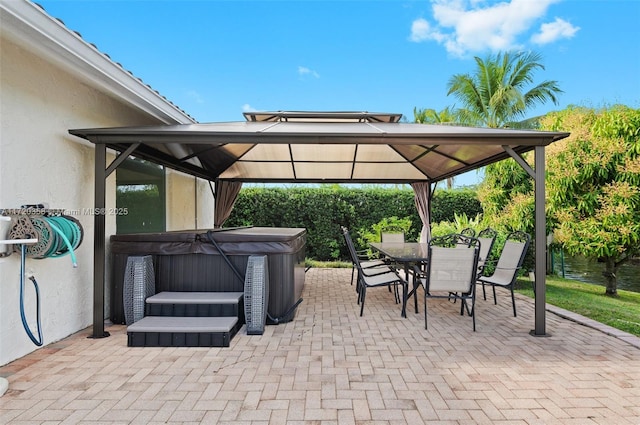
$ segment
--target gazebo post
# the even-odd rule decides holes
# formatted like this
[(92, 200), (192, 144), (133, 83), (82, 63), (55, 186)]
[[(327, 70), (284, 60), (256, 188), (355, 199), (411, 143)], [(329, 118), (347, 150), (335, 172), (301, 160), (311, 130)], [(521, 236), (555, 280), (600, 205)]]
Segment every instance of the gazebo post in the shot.
[(536, 146), (535, 149), (535, 270), (535, 328), (529, 333), (534, 336), (551, 336), (546, 333), (546, 264), (547, 260), (546, 251), (546, 242), (547, 238), (546, 231), (545, 192), (545, 146)]
[(96, 338), (101, 338), (109, 336), (109, 333), (104, 331), (104, 307), (105, 285), (105, 223), (106, 191), (106, 144), (96, 143), (95, 148), (94, 201), (94, 281), (93, 308), (93, 334), (89, 337)]

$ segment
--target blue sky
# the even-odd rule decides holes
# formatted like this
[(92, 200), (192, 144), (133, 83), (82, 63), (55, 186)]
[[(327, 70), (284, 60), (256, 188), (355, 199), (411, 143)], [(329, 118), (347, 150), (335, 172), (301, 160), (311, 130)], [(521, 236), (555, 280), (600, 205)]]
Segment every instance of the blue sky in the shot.
[(618, 103), (640, 108), (640, 0), (522, 0), (344, 1), (245, 1), (55, 0), (39, 2), (51, 16), (61, 19), (69, 29), (79, 32), (84, 38), (200, 122), (243, 120), (242, 112), (249, 110), (310, 110), (400, 112), (411, 121), (414, 107), (440, 110), (455, 103), (455, 99), (447, 94), (446, 83), (453, 74), (473, 72), (475, 57), (508, 50), (533, 50), (542, 54), (545, 70), (535, 73), (536, 81), (557, 80), (562, 91), (558, 105), (547, 103), (531, 111), (530, 117), (574, 104), (596, 107)]

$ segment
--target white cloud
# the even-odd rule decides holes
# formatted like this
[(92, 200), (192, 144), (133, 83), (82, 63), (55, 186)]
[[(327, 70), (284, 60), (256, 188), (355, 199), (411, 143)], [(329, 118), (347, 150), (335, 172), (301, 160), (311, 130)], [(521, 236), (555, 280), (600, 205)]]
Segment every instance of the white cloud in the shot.
[(412, 22), (410, 40), (417, 42), (433, 40), (443, 45), (450, 54), (457, 56), (463, 56), (467, 54), (487, 50), (495, 51), (522, 48), (518, 39), (525, 33), (529, 31), (536, 21), (544, 17), (550, 5), (560, 0), (514, 0), (498, 2), (491, 2), (479, 0), (432, 0), (433, 23), (421, 18)]
[(560, 18), (556, 18), (554, 22), (542, 24), (540, 28), (540, 31), (532, 36), (531, 41), (537, 44), (547, 44), (562, 38), (572, 38), (580, 28), (572, 25), (572, 24)]
[(428, 40), (430, 39), (430, 32), (431, 32), (429, 23), (425, 19), (419, 18), (421, 19), (417, 19), (412, 23), (411, 30), (410, 40), (417, 42)]
[(257, 112), (258, 110), (254, 108), (249, 104), (244, 104), (242, 107), (243, 112)]
[(320, 75), (315, 71), (303, 66), (298, 66), (298, 73), (301, 77), (302, 76), (310, 75), (316, 78), (320, 78)]

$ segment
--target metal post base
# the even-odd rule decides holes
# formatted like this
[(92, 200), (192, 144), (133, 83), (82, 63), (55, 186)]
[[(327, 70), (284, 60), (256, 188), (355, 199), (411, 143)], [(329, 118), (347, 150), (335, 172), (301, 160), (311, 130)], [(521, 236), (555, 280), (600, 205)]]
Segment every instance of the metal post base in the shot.
[(87, 338), (94, 339), (98, 339), (108, 337), (110, 336), (110, 333), (106, 331), (104, 331), (102, 335), (96, 335), (92, 334), (88, 336), (87, 337)]
[(536, 335), (535, 330), (530, 330), (529, 334), (532, 336), (537, 337), (550, 337), (553, 336), (549, 333), (541, 334), (537, 334)]

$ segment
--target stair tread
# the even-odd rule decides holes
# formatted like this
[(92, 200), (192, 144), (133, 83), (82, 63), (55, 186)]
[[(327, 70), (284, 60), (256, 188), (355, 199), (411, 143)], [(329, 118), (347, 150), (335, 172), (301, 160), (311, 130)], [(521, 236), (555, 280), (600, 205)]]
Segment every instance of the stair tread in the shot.
[(163, 333), (172, 332), (192, 333), (215, 332), (227, 332), (231, 331), (238, 321), (238, 317), (183, 317), (161, 316), (147, 316), (128, 326), (127, 332), (159, 332)]
[(244, 292), (176, 292), (164, 291), (147, 298), (146, 302), (150, 304), (231, 304), (238, 303)]

